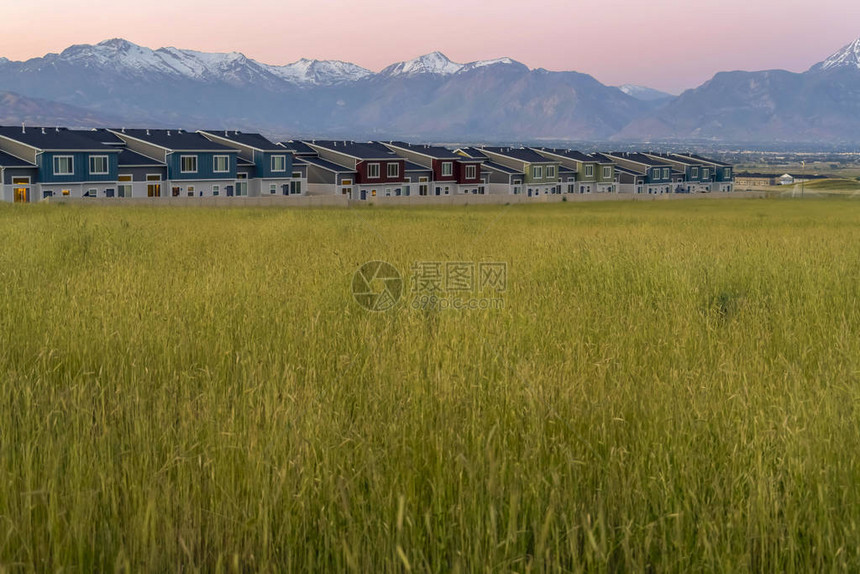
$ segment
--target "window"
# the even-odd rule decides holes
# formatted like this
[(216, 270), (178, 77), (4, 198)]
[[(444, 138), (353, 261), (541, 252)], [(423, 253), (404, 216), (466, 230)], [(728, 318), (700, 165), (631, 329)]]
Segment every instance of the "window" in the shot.
[(453, 162), (443, 162), (441, 166), (441, 175), (444, 177), (448, 177), (453, 175)]
[(732, 177), (732, 169), (730, 168), (725, 168), (724, 173), (724, 178), (727, 179), (731, 179)]
[(89, 161), (89, 171), (90, 175), (105, 175), (109, 173), (108, 164), (108, 156), (90, 156)]
[(117, 196), (121, 198), (128, 198), (132, 197), (132, 175), (122, 175), (118, 177), (118, 191)]
[(276, 195), (277, 193), (277, 184), (270, 184), (269, 187), (269, 191), (271, 195)]
[(212, 195), (215, 196), (219, 196), (220, 194), (220, 186), (218, 185), (213, 185), (212, 188)]
[(704, 168), (703, 171), (703, 179), (709, 179), (710, 177), (710, 172), (709, 168)]
[(377, 163), (368, 163), (367, 166), (367, 175), (368, 179), (376, 179), (380, 177), (380, 165)]
[(274, 172), (286, 172), (286, 156), (282, 155), (276, 156), (271, 156), (271, 170)]
[(87, 190), (87, 191), (84, 195), (84, 197), (92, 198), (96, 198), (98, 194), (97, 189), (93, 188), (91, 188)]
[(585, 168), (585, 176), (588, 177), (593, 177), (594, 171), (594, 166), (592, 165), (586, 165)]
[(554, 166), (547, 166), (546, 169), (546, 177), (549, 178), (555, 178), (556, 176), (556, 167)]
[(543, 179), (543, 167), (541, 166), (534, 166), (532, 172), (533, 170), (533, 178), (536, 179)]
[(175, 187), (172, 187), (171, 192), (173, 197), (179, 197), (181, 192), (181, 187), (177, 186), (173, 186)]
[(655, 169), (652, 170), (652, 178), (655, 179), (659, 179), (660, 177), (660, 169), (655, 168)]
[(387, 163), (387, 174), (388, 178), (395, 178), (399, 177), (400, 169), (399, 164), (395, 163)]
[(14, 177), (12, 180), (13, 185), (29, 185), (30, 183), (30, 178), (28, 177)]
[(293, 172), (292, 174), (292, 178), (300, 179), (302, 176), (301, 172)]
[(197, 165), (198, 156), (180, 156), (180, 169), (181, 173), (197, 173), (198, 170)]
[(187, 196), (190, 197), (194, 197), (195, 187), (193, 186), (188, 186), (187, 191)]
[(611, 179), (612, 177), (612, 167), (607, 166), (603, 168), (603, 178), (606, 179)]
[[(230, 165), (229, 156), (225, 155), (214, 155), (213, 158), (213, 173), (228, 173)], [(196, 172), (196, 165), (194, 170)]]
[(63, 189), (61, 193), (62, 193), (63, 196), (69, 196), (70, 194), (70, 190), (68, 189)]
[(663, 178), (665, 179), (669, 179), (670, 177), (670, 168), (663, 168)]
[(477, 169), (475, 165), (469, 165), (465, 166), (465, 178), (468, 179), (475, 179), (477, 176)]
[(73, 156), (55, 156), (53, 159), (53, 169), (54, 175), (74, 175)]
[(691, 168), (691, 176), (693, 179), (697, 179), (699, 176), (699, 169), (698, 167), (695, 167)]

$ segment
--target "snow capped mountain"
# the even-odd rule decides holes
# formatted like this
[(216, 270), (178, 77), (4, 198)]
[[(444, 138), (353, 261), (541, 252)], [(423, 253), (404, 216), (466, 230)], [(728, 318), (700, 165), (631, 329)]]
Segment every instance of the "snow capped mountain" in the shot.
[(440, 52), (436, 51), (412, 60), (397, 63), (389, 66), (380, 72), (380, 76), (393, 77), (408, 77), (426, 74), (441, 76), (450, 76), (480, 68), (501, 64), (516, 65), (523, 65), (509, 58), (500, 58), (473, 62), (465, 64), (455, 63)]
[(846, 46), (829, 57), (824, 61), (817, 64), (810, 69), (810, 71), (825, 71), (840, 68), (853, 68), (860, 69), (860, 39), (858, 39)]
[(454, 74), (460, 71), (463, 66), (453, 62), (440, 52), (436, 51), (409, 61), (401, 62), (389, 66), (382, 71), (381, 75), (390, 77), (399, 76), (413, 76), (421, 74), (431, 74), (445, 76)]
[(351, 63), (339, 61), (324, 61), (313, 59), (302, 59), (294, 63), (283, 66), (270, 66), (269, 70), (278, 77), (294, 84), (301, 85), (332, 85), (352, 81), (356, 81), (373, 74), (370, 70)]
[(671, 94), (654, 89), (649, 87), (630, 84), (625, 84), (617, 87), (618, 89), (630, 96), (643, 101), (655, 101), (673, 97)]

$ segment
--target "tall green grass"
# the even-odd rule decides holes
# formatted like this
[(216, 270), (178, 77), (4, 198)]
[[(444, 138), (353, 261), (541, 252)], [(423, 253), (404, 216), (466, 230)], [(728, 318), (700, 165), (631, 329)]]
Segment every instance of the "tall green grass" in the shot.
[[(476, 572), (481, 571), (858, 571), (860, 562), (860, 203), (848, 200), (693, 201), (432, 209), (258, 210), (91, 208), (64, 206), (0, 206), (0, 570)], [(352, 274), (364, 261), (387, 260), (407, 274), (416, 261), (505, 261), (509, 267), (504, 310), (466, 312), (409, 309), (373, 315), (357, 306), (349, 293)]]

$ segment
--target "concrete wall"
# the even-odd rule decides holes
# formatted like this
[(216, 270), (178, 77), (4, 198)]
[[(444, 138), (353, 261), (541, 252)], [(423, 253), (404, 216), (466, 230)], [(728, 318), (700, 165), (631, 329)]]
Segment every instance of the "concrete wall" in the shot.
[(662, 195), (634, 194), (597, 194), (583, 195), (575, 194), (545, 195), (529, 198), (523, 195), (478, 195), (422, 196), (378, 197), (368, 201), (350, 200), (343, 196), (283, 196), (254, 198), (246, 197), (160, 198), (108, 199), (103, 198), (89, 199), (56, 197), (46, 201), (52, 203), (86, 204), (106, 206), (117, 205), (207, 207), (341, 207), (378, 206), (423, 206), (492, 205), (542, 203), (610, 201), (653, 201), (730, 198), (766, 198), (767, 192), (756, 191), (752, 192), (714, 192), (706, 194), (666, 194)]

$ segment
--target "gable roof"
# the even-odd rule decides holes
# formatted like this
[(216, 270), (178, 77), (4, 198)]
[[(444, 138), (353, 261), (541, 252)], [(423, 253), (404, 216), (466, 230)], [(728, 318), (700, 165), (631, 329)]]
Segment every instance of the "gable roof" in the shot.
[(339, 173), (357, 173), (354, 169), (337, 164), (333, 162), (316, 157), (303, 157), (302, 160), (306, 163), (313, 166), (319, 167), (328, 171)]
[(465, 158), (451, 150), (443, 147), (423, 144), (412, 144), (400, 141), (392, 141), (389, 145), (408, 150), (412, 152), (430, 157), (436, 159), (464, 160)]
[(118, 151), (94, 141), (75, 132), (59, 128), (28, 127), (24, 129), (20, 127), (8, 127), (0, 126), (0, 135), (9, 139), (23, 144), (35, 149), (50, 151), (96, 151), (101, 153), (105, 152)]
[(488, 168), (505, 173), (515, 175), (523, 175), (525, 174), (521, 171), (504, 166), (500, 164), (495, 163), (491, 161), (486, 161), (483, 165)]
[(637, 152), (607, 152), (605, 155), (611, 159), (623, 159), (645, 165), (656, 167), (671, 167), (664, 161), (660, 161), (658, 160)]
[(244, 133), (237, 130), (200, 130), (198, 133), (211, 135), (218, 138), (222, 138), (262, 152), (285, 152), (284, 146), (279, 146), (258, 133)]
[(26, 161), (4, 152), (0, 150), (0, 167), (8, 168), (13, 167), (18, 167), (35, 168), (36, 166)]
[(166, 164), (133, 151), (124, 148), (119, 155), (119, 167), (135, 167), (152, 166), (165, 167)]
[(532, 149), (526, 148), (491, 147), (481, 148), (481, 149), (493, 153), (516, 159), (520, 161), (531, 163), (553, 163), (557, 161), (541, 155)]
[(408, 172), (413, 171), (411, 172), (419, 171), (432, 172), (432, 168), (425, 167), (406, 160), (405, 165), (405, 171)]
[(542, 151), (578, 161), (586, 163), (596, 163), (596, 159), (588, 155), (578, 151), (568, 149), (548, 148), (536, 148)]
[(131, 129), (117, 130), (110, 130), (120, 137), (126, 136), (172, 151), (197, 151), (206, 152), (211, 151), (238, 154), (238, 150), (212, 141), (198, 133), (190, 133), (183, 130), (148, 129)]
[(330, 151), (337, 152), (347, 155), (359, 160), (403, 160), (387, 147), (379, 142), (371, 142), (363, 143), (351, 141), (337, 140), (316, 140), (310, 142), (310, 146), (316, 146), (321, 147)]
[(297, 155), (318, 155), (318, 152), (303, 142), (291, 140), (292, 141), (280, 142), (277, 145), (295, 153)]
[(461, 154), (465, 154), (465, 157), (469, 159), (480, 160), (488, 161), (488, 156), (482, 153), (480, 149), (473, 147), (466, 147), (460, 148), (454, 152), (462, 156)]

